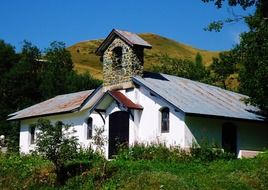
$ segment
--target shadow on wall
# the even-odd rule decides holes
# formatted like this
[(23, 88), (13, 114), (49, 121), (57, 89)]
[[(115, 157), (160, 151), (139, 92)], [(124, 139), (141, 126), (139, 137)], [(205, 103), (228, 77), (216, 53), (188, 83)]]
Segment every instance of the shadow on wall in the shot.
[(186, 128), (186, 146), (191, 147), (193, 142), (201, 146), (204, 142), (213, 145), (213, 144), (223, 148), (226, 151), (234, 153), (240, 157), (244, 156), (246, 157), (249, 155), (256, 153), (256, 151), (262, 151), (268, 148), (268, 129), (267, 124), (255, 123), (254, 122), (238, 121), (231, 122), (230, 120), (206, 118), (198, 117), (192, 117), (188, 116), (185, 118)]

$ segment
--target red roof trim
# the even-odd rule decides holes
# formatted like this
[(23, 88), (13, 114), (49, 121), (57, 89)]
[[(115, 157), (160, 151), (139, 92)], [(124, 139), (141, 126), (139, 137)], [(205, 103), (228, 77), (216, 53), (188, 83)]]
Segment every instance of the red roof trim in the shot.
[(127, 97), (125, 95), (118, 91), (113, 91), (109, 93), (117, 100), (121, 103), (128, 108), (133, 109), (142, 110), (143, 108), (142, 106), (133, 102)]

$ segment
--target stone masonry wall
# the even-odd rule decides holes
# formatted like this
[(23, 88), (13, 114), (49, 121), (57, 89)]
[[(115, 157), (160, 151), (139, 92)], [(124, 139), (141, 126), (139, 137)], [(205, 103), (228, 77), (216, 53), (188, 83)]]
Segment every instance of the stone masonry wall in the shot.
[[(141, 76), (143, 73), (143, 48), (141, 47), (132, 47), (127, 44), (122, 40), (119, 38), (115, 38), (115, 39), (109, 46), (106, 50), (103, 55), (103, 85), (104, 87), (121, 84), (122, 83), (131, 82), (131, 80), (132, 76), (139, 75)], [(115, 65), (114, 62), (114, 56), (113, 49), (117, 47), (121, 47), (122, 49), (122, 58), (121, 65)]]

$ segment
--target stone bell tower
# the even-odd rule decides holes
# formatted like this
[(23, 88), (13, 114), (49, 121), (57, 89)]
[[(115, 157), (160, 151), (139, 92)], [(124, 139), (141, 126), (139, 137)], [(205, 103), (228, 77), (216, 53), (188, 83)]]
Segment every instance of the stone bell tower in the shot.
[(132, 86), (132, 77), (138, 75), (142, 76), (143, 72), (144, 56), (144, 48), (150, 49), (151, 45), (135, 34), (130, 32), (113, 29), (106, 39), (103, 42), (96, 51), (96, 54), (100, 56), (103, 63), (103, 87), (108, 90), (121, 89), (128, 88)]

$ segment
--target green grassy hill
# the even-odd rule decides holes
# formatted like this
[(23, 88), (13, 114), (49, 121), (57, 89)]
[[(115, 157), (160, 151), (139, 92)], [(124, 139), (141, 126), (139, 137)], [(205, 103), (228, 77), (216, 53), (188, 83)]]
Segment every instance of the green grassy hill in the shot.
[[(172, 58), (193, 59), (199, 51), (203, 58), (203, 62), (207, 65), (211, 63), (213, 57), (217, 57), (219, 52), (208, 51), (195, 48), (175, 41), (158, 35), (149, 33), (147, 33), (138, 35), (141, 37), (152, 45), (152, 49), (149, 50), (145, 49), (145, 61), (144, 66), (146, 71), (154, 64), (159, 64), (159, 59), (162, 55), (166, 55)], [(99, 62), (99, 57), (95, 55), (95, 51), (100, 44), (104, 40), (90, 40), (88, 41), (80, 42), (69, 47), (68, 48), (72, 55), (73, 60), (76, 70), (81, 73), (87, 71), (88, 71), (95, 77), (102, 80), (102, 65), (100, 61)]]

